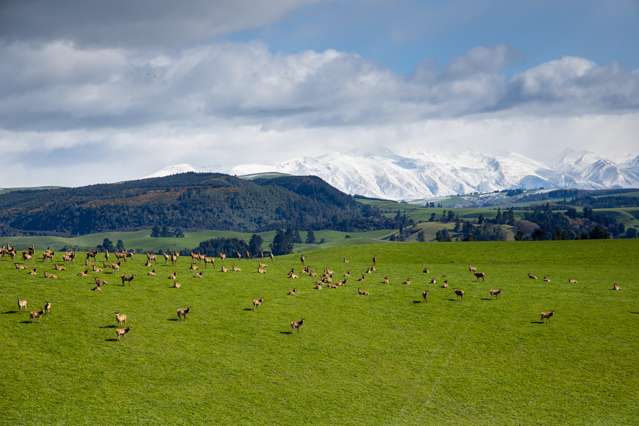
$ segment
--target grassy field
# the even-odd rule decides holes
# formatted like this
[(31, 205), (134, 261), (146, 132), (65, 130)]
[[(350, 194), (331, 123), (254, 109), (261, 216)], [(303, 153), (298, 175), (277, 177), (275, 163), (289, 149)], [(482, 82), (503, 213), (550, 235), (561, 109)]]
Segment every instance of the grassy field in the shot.
[[(157, 263), (157, 278), (147, 277), (142, 255), (133, 258), (121, 269), (136, 276), (131, 286), (120, 286), (118, 275), (99, 274), (110, 283), (101, 293), (92, 292), (94, 275), (80, 279), (81, 259), (52, 281), (16, 270), (9, 258), (0, 259), (0, 424), (134, 424), (385, 424), (487, 424), (639, 424), (639, 285), (639, 241), (602, 240), (533, 242), (349, 245), (306, 253), (307, 263), (319, 270), (329, 265), (339, 278), (348, 269), (354, 276), (344, 288), (315, 290), (310, 276), (291, 281), (285, 277), (290, 268), (301, 269), (299, 254), (274, 259), (265, 275), (256, 274), (256, 260), (234, 262), (244, 270), (238, 273), (204, 272), (204, 279), (194, 279), (188, 269), (191, 259), (181, 258), (176, 268), (182, 289), (170, 288), (171, 266)], [(16, 298), (27, 298), (30, 310), (41, 307), (46, 300), (54, 303), (51, 314), (31, 323), (27, 313), (17, 312)], [(121, 342), (114, 341), (114, 310), (128, 314), (131, 331)], [(376, 254), (379, 269), (360, 284), (354, 279), (369, 265)], [(487, 282), (474, 282), (466, 268), (471, 262), (487, 273)], [(193, 309), (186, 321), (175, 321), (176, 308), (191, 304)], [(290, 333), (289, 321), (305, 318), (301, 332)], [(551, 276), (552, 283), (527, 279), (527, 272)], [(554, 309), (557, 315), (545, 323), (539, 321), (540, 311)], [(495, 301), (487, 295), (491, 286), (503, 288), (503, 295)], [(255, 297), (265, 297), (264, 305), (255, 313), (249, 307)], [(464, 301), (456, 301), (451, 288), (464, 288)], [(419, 303), (421, 291), (430, 288), (430, 303)], [(41, 272), (52, 268), (38, 260), (29, 262)], [(369, 297), (357, 296), (357, 286), (369, 289)], [(299, 289), (296, 298), (285, 294), (291, 286)], [(609, 290), (614, 279), (624, 290)], [(381, 284), (384, 274), (392, 279), (389, 286)], [(566, 283), (572, 276), (580, 281), (576, 286)], [(426, 284), (433, 276), (440, 282), (436, 285)], [(450, 289), (438, 286), (446, 278)], [(421, 273), (425, 263), (432, 272)], [(409, 276), (413, 284), (401, 284)]]
[[(114, 243), (122, 239), (127, 249), (144, 250), (158, 250), (163, 249), (172, 250), (191, 249), (197, 247), (200, 242), (213, 238), (225, 237), (249, 240), (252, 234), (244, 232), (211, 230), (205, 231), (188, 231), (183, 238), (150, 238), (151, 229), (136, 231), (95, 233), (76, 237), (42, 236), (29, 236), (3, 237), (0, 242), (10, 244), (22, 249), (34, 245), (40, 248), (52, 247), (55, 251), (65, 247), (78, 247), (82, 249), (91, 249), (102, 243), (106, 237)], [(328, 230), (315, 231), (317, 241), (324, 239), (324, 243), (311, 245), (303, 244), (296, 244), (295, 249), (297, 251), (313, 248), (330, 248), (340, 245), (360, 244), (380, 241), (384, 237), (390, 234), (394, 230), (386, 230), (351, 232), (343, 232)], [(275, 231), (257, 233), (264, 239), (264, 246), (266, 249), (274, 237)], [(303, 231), (299, 231), (303, 241), (307, 233)]]

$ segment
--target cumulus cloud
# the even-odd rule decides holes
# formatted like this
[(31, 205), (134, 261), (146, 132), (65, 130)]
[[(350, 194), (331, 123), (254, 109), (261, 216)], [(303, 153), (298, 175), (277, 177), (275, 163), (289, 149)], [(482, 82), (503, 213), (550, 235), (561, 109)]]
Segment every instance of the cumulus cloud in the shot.
[[(616, 64), (602, 66), (581, 58), (561, 58), (508, 77), (501, 71), (514, 54), (510, 47), (474, 48), (442, 70), (427, 70), (423, 67), (411, 77), (400, 76), (355, 54), (330, 50), (320, 52), (308, 51), (287, 55), (274, 53), (260, 43), (215, 44), (168, 53), (110, 48), (80, 48), (68, 42), (53, 42), (46, 44), (11, 43), (0, 46), (0, 55), (8, 60), (0, 64), (0, 97), (0, 124), (6, 128), (40, 130), (135, 126), (169, 122), (209, 123), (221, 120), (273, 127), (364, 125), (382, 122), (393, 123), (462, 116), (515, 109), (534, 115), (586, 113), (603, 113), (616, 110), (636, 110), (639, 106), (639, 72), (625, 70)], [(22, 72), (15, 72), (16, 64)]]

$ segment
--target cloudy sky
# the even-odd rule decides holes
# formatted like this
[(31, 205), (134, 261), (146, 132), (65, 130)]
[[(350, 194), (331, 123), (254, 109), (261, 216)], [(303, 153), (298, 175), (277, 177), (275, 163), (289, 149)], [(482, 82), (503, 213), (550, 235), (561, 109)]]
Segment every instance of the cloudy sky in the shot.
[(31, 185), (77, 185), (142, 177), (170, 164), (187, 163), (224, 172), (241, 163), (274, 163), (305, 155), (316, 155), (332, 151), (374, 151), (382, 146), (400, 152), (412, 150), (439, 152), (469, 150), (495, 154), (514, 151), (551, 164), (566, 148), (590, 150), (617, 161), (639, 152), (639, 0), (542, 0), (520, 1), (459, 0), (443, 1), (411, 0), (194, 0), (180, 3), (172, 0), (2, 0), (0, 10), (0, 187)]

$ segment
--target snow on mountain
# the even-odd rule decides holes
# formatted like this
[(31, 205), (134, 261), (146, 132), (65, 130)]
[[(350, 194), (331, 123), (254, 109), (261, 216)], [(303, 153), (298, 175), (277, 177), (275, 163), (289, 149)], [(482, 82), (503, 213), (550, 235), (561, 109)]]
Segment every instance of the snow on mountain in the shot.
[(266, 172), (278, 172), (296, 175), (316, 175), (344, 192), (388, 199), (409, 200), (475, 192), (485, 192), (513, 188), (535, 189), (540, 187), (551, 188), (582, 188), (589, 189), (631, 187), (639, 187), (639, 156), (619, 165), (589, 152), (568, 151), (553, 168), (519, 154), (512, 153), (502, 156), (491, 156), (475, 153), (466, 153), (451, 155), (442, 155), (420, 152), (410, 152), (402, 155), (387, 151), (373, 154), (361, 154), (335, 153), (314, 157), (306, 157), (283, 162), (275, 165), (250, 164), (236, 166), (231, 172), (238, 175)]
[(198, 172), (192, 165), (184, 163), (180, 163), (182, 164), (177, 164), (168, 166), (149, 175), (144, 177), (144, 179), (149, 178), (154, 178), (167, 176), (191, 172)]

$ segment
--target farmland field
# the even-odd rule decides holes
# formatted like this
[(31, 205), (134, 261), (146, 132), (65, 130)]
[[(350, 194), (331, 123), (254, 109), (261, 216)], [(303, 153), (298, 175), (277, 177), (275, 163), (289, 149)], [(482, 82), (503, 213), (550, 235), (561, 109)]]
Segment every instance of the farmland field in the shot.
[[(159, 424), (435, 424), (639, 424), (639, 285), (639, 241), (625, 240), (423, 244), (413, 243), (353, 244), (306, 252), (306, 262), (319, 271), (328, 265), (340, 280), (347, 269), (354, 273), (347, 285), (336, 289), (313, 290), (315, 279), (304, 275), (294, 281), (285, 277), (291, 268), (301, 273), (299, 254), (269, 259), (267, 274), (256, 274), (257, 260), (225, 261), (243, 268), (235, 273), (205, 270), (203, 279), (195, 279), (188, 270), (190, 259), (181, 257), (176, 268), (181, 289), (170, 288), (169, 274), (175, 269), (161, 261), (155, 266), (158, 277), (148, 277), (140, 254), (123, 264), (122, 272), (136, 274), (131, 286), (121, 286), (119, 276), (106, 273), (76, 276), (83, 267), (84, 255), (54, 280), (43, 279), (42, 272), (53, 268), (39, 260), (26, 262), (39, 271), (36, 278), (16, 269), (8, 256), (0, 260), (0, 424), (150, 423)], [(52, 301), (52, 313), (30, 323), (27, 312), (17, 312), (17, 297), (28, 299), (30, 311)], [(114, 341), (114, 312), (118, 310), (128, 315), (131, 332), (120, 341)], [(467, 269), (469, 262), (488, 274), (486, 282), (475, 282)], [(356, 282), (376, 254), (378, 271)], [(96, 275), (110, 282), (101, 293), (91, 291)], [(176, 321), (176, 308), (193, 305), (186, 321)], [(301, 332), (290, 332), (289, 321), (305, 318)], [(255, 312), (250, 309), (252, 298), (264, 297), (264, 305)], [(499, 286), (504, 292), (497, 300), (488, 296), (488, 289)], [(529, 272), (552, 278), (550, 283), (526, 278)], [(540, 322), (540, 311), (555, 310), (554, 318)], [(464, 300), (456, 300), (452, 288), (465, 289)], [(430, 302), (420, 303), (422, 290), (430, 289)], [(357, 296), (357, 287), (367, 288), (370, 296)], [(287, 296), (287, 288), (297, 287), (298, 297)], [(619, 282), (622, 291), (610, 290), (613, 281)], [(568, 278), (576, 278), (579, 284), (567, 284)], [(385, 274), (392, 284), (381, 284)], [(447, 279), (451, 288), (439, 287)], [(413, 284), (401, 284), (409, 276)], [(426, 264), (432, 272), (421, 272)], [(438, 284), (427, 284), (434, 276)]]

